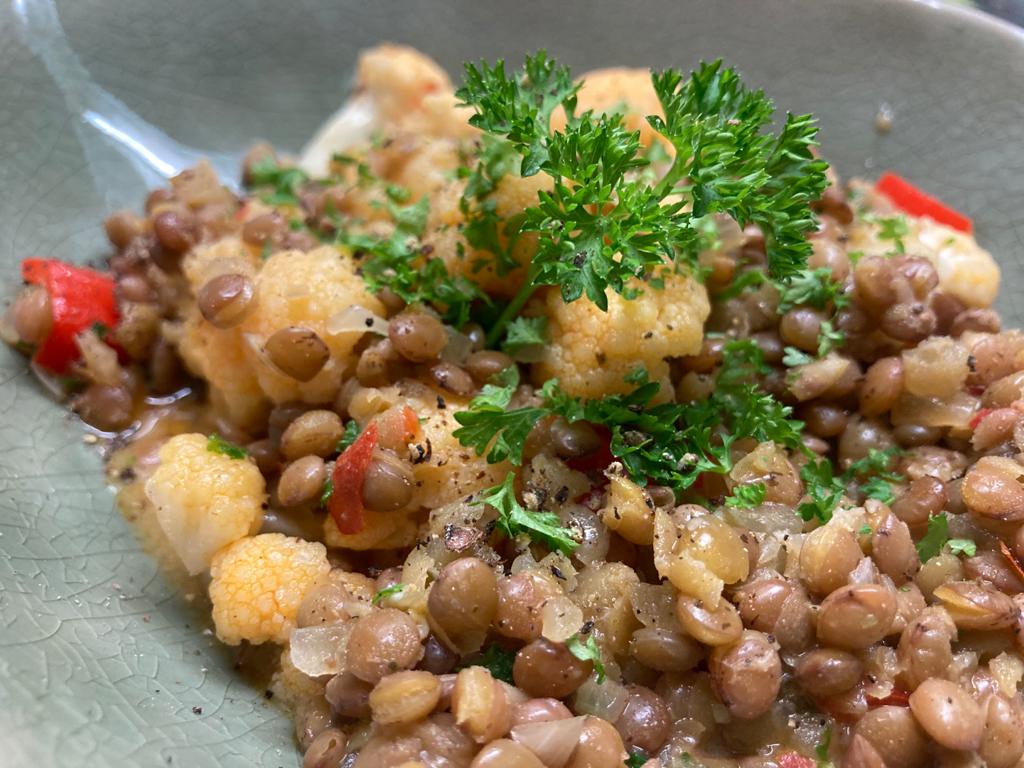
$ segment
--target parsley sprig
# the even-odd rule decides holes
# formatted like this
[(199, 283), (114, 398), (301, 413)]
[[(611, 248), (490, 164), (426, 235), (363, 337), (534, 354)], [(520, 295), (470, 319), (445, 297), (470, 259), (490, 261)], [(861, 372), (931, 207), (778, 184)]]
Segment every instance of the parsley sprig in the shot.
[[(675, 148), (675, 157), (666, 175), (655, 184), (642, 170), (651, 162), (640, 146), (639, 132), (626, 129), (619, 114), (576, 113), (577, 86), (568, 70), (541, 52), (527, 58), (522, 69), (508, 74), (503, 62), (466, 66), (464, 85), (455, 94), (475, 111), (470, 123), (511, 146), (520, 157), (519, 172), (524, 177), (542, 173), (552, 177), (552, 189), (539, 192), (537, 205), (526, 208), (518, 232), (536, 232), (537, 247), (526, 282), (491, 330), (489, 340), (493, 345), (539, 285), (558, 285), (565, 302), (585, 296), (606, 310), (608, 289), (631, 296), (630, 282), (672, 262), (694, 270), (702, 238), (698, 221), (712, 213), (727, 213), (741, 224), (756, 223), (764, 230), (770, 270), (780, 278), (796, 273), (811, 250), (803, 235), (815, 225), (810, 203), (824, 190), (826, 165), (811, 154), (818, 127), (809, 115), (788, 116), (778, 136), (770, 132), (775, 105), (761, 92), (746, 88), (736, 72), (717, 61), (702, 65), (687, 78), (672, 70), (651, 75), (665, 117), (648, 117), (649, 123)], [(567, 117), (563, 130), (551, 129), (552, 114), (560, 107)], [(486, 162), (475, 178), (486, 181), (492, 178)]]
[[(682, 490), (691, 486), (703, 472), (727, 474), (733, 466), (732, 446), (739, 437), (751, 437), (759, 442), (771, 441), (792, 448), (799, 446), (802, 423), (792, 418), (791, 408), (778, 402), (755, 383), (752, 377), (769, 371), (754, 341), (732, 341), (725, 346), (723, 363), (714, 392), (705, 400), (692, 403), (654, 403), (661, 385), (647, 380), (646, 372), (639, 368), (627, 379), (636, 387), (628, 394), (607, 396), (596, 400), (583, 400), (568, 395), (551, 379), (538, 392), (542, 403), (506, 411), (519, 380), (514, 367), (503, 372), (504, 380), (488, 385), (470, 404), (469, 409), (454, 415), (461, 426), (452, 434), (492, 463), (508, 460), (521, 464), (524, 441), (535, 423), (546, 416), (560, 416), (570, 422), (582, 421), (605, 426), (611, 434), (610, 450), (634, 480), (642, 484), (650, 482)], [(752, 501), (756, 490), (744, 490), (744, 502)]]
[(523, 534), (555, 551), (570, 555), (579, 545), (568, 529), (561, 525), (561, 521), (555, 513), (525, 509), (517, 499), (514, 486), (515, 472), (510, 471), (501, 484), (483, 492), (476, 503), (491, 505), (498, 513), (497, 528), (510, 538)]
[(801, 503), (797, 510), (805, 520), (817, 520), (823, 524), (831, 519), (833, 512), (852, 483), (857, 482), (862, 493), (869, 498), (874, 498), (889, 504), (895, 499), (891, 484), (902, 482), (904, 477), (887, 469), (898, 450), (894, 448), (884, 450), (871, 449), (866, 457), (853, 462), (840, 476), (835, 476), (832, 464), (826, 457), (810, 459), (801, 469), (801, 477), (805, 485), (807, 500)]

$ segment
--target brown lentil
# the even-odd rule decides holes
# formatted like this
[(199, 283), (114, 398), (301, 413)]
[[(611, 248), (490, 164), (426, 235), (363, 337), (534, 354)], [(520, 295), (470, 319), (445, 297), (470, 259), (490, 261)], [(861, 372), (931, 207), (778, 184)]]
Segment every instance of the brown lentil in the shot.
[(397, 671), (414, 667), (422, 656), (423, 650), (417, 625), (407, 613), (396, 609), (385, 608), (374, 611), (358, 620), (349, 638), (347, 651), (348, 667), (355, 676), (367, 682), (376, 683), (387, 674)]
[(301, 382), (311, 381), (324, 367), (330, 357), (330, 350), (318, 334), (311, 329), (297, 326), (290, 326), (277, 331), (267, 339), (264, 349), (269, 359), (283, 374)]
[(380, 512), (393, 511), (405, 507), (412, 499), (415, 483), (411, 467), (406, 461), (400, 459), (387, 451), (377, 451), (364, 476), (362, 491), (362, 502), (370, 509)]
[(33, 345), (41, 344), (49, 336), (52, 325), (52, 312), (49, 294), (43, 287), (33, 285), (25, 288), (18, 295), (12, 307), (11, 318), (16, 332), (20, 340)]
[(320, 732), (309, 746), (303, 758), (303, 768), (336, 768), (347, 752), (347, 737), (343, 731), (335, 727), (330, 727)]
[(298, 416), (290, 423), (281, 436), (281, 451), (285, 458), (291, 461), (309, 455), (325, 457), (335, 452), (344, 432), (340, 417), (333, 411), (319, 409), (307, 411)]
[(466, 360), (465, 367), (467, 371), (478, 384), (484, 384), (491, 380), (495, 375), (511, 366), (513, 362), (509, 356), (501, 352), (490, 350), (481, 350), (470, 354)]
[(281, 473), (277, 489), (277, 497), (282, 506), (291, 507), (300, 505), (320, 496), (327, 478), (327, 471), (325, 463), (320, 457), (309, 455), (296, 460), (285, 466)]
[(516, 685), (530, 696), (562, 698), (574, 692), (591, 672), (592, 662), (579, 660), (561, 643), (556, 643), (543, 638), (538, 638), (520, 649), (516, 655), (513, 667), (513, 676)]
[(429, 362), (436, 359), (447, 344), (447, 336), (441, 322), (432, 315), (414, 312), (406, 312), (393, 317), (389, 322), (388, 336), (395, 351), (409, 361), (419, 363)]
[(252, 310), (255, 291), (252, 281), (242, 274), (226, 273), (214, 277), (202, 286), (197, 295), (197, 305), (204, 319), (219, 328), (230, 328), (242, 322)]

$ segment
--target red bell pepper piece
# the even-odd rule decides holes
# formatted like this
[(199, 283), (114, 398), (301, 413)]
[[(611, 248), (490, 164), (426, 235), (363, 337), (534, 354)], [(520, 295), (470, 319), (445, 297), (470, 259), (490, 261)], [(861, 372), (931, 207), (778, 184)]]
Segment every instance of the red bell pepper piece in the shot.
[(995, 409), (990, 408), (981, 408), (971, 419), (968, 426), (971, 430), (975, 430), (980, 424), (983, 419)]
[(866, 698), (869, 708), (874, 708), (882, 706), (900, 706), (905, 707), (909, 706), (909, 692), (900, 688), (894, 688), (888, 696), (880, 698), (868, 695)]
[(817, 763), (814, 759), (800, 754), (794, 751), (787, 751), (778, 755), (776, 759), (779, 768), (816, 768)]
[(895, 206), (906, 213), (915, 216), (927, 216), (939, 223), (968, 234), (973, 233), (973, 223), (971, 219), (946, 205), (936, 198), (928, 194), (893, 172), (887, 170), (876, 182), (875, 189), (890, 199)]
[(353, 534), (361, 532), (365, 525), (362, 491), (364, 480), (372, 459), (372, 453), (378, 442), (378, 428), (376, 423), (371, 423), (347, 449), (336, 460), (332, 476), (333, 489), (328, 502), (328, 509), (339, 531), (343, 534)]
[(33, 360), (39, 365), (57, 374), (63, 374), (80, 355), (74, 336), (98, 322), (110, 330), (115, 327), (119, 318), (112, 277), (87, 268), (79, 267), (52, 259), (29, 258), (22, 261), (22, 275), (25, 282), (43, 287), (49, 295), (52, 314), (52, 330), (36, 351)]

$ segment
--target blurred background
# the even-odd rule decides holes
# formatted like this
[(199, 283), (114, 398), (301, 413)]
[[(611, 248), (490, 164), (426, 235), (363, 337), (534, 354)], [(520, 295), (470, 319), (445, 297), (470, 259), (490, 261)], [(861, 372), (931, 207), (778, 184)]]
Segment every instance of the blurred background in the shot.
[(979, 9), (1020, 25), (1024, 26), (1024, 0), (947, 0), (951, 3)]

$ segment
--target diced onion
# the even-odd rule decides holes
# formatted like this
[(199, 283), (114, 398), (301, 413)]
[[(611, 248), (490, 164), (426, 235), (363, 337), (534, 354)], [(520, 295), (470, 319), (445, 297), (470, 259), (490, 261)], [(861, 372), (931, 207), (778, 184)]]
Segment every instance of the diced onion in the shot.
[(553, 597), (545, 601), (540, 612), (542, 624), (541, 635), (552, 642), (564, 642), (577, 633), (584, 622), (583, 611), (567, 597)]
[(472, 350), (472, 341), (465, 335), (448, 326), (443, 327), (448, 337), (448, 341), (441, 353), (441, 360), (457, 365), (461, 365), (465, 362)]
[(308, 676), (313, 677), (338, 674), (344, 667), (345, 651), (352, 626), (352, 621), (342, 624), (323, 625), (294, 629), (290, 637), (290, 652), (291, 660), (295, 667)]
[(607, 678), (599, 685), (596, 675), (591, 675), (580, 687), (575, 694), (573, 710), (579, 713), (597, 716), (614, 723), (623, 712), (627, 703), (628, 696), (625, 687), (617, 681)]
[(563, 768), (576, 748), (582, 733), (585, 717), (580, 716), (565, 719), (543, 722), (527, 723), (514, 727), (510, 732), (511, 738), (533, 752), (547, 768)]
[(371, 332), (386, 336), (388, 332), (388, 322), (368, 309), (359, 305), (352, 305), (330, 317), (325, 326), (326, 332), (331, 335), (346, 333), (360, 333)]

